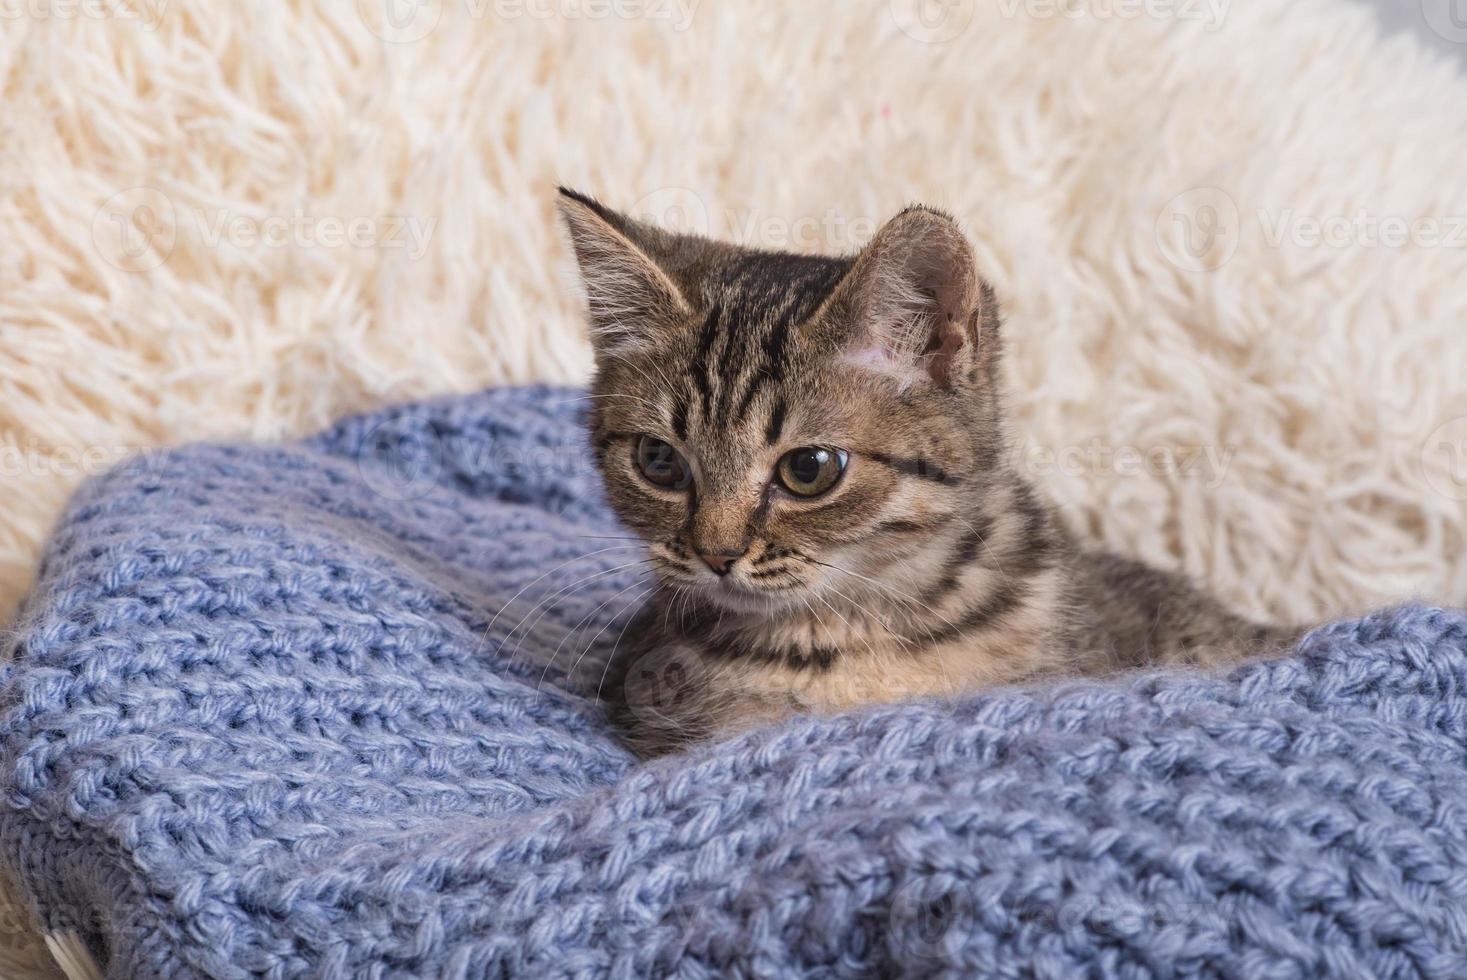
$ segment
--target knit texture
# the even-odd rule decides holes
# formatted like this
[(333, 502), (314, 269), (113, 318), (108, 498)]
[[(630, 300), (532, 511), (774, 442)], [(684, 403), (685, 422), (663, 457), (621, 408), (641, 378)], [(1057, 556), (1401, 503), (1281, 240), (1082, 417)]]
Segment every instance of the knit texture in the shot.
[(594, 678), (642, 589), (636, 548), (619, 539), (580, 441), (578, 392), (516, 388), (354, 418), (307, 442), (283, 447), (199, 445), (136, 461), (82, 488), (53, 539), (0, 681), (4, 859), (33, 896), (48, 930), (82, 934), (110, 977), (856, 976), (899, 973), (1048, 977), (1467, 977), (1467, 616), (1414, 606), (1316, 629), (1293, 656), (1220, 674), (1177, 673), (1069, 683), (804, 719), (644, 766), (618, 747), (597, 704), (566, 673)]

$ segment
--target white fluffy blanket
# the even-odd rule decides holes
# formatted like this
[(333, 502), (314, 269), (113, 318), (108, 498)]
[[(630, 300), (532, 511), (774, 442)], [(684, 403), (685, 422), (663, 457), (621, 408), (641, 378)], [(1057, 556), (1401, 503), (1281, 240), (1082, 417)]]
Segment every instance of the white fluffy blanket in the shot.
[(890, 213), (914, 199), (948, 208), (962, 219), (1009, 311), (1010, 370), (1025, 465), (1107, 544), (1196, 576), (1246, 612), (1305, 621), (1408, 597), (1467, 598), (1467, 225), (1467, 87), (1452, 65), (1404, 38), (1383, 44), (1368, 12), (1337, 0), (906, 0), (812, 3), (675, 0), (351, 0), (242, 4), (220, 0), (23, 0), (5, 5), (0, 52), (0, 621), (22, 596), (38, 546), (73, 484), (131, 452), (215, 435), (275, 438), (314, 429), (343, 413), (414, 396), (530, 379), (579, 380), (589, 365), (550, 192), (561, 181), (648, 216), (755, 244), (799, 249), (854, 248)]

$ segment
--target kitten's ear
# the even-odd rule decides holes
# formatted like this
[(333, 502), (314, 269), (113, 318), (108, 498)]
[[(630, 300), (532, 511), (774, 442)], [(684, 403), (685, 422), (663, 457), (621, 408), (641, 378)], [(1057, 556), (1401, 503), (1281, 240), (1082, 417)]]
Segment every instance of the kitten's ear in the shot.
[(592, 343), (599, 353), (647, 342), (651, 331), (686, 318), (691, 310), (681, 291), (653, 257), (644, 239), (662, 234), (608, 208), (593, 199), (563, 187), (559, 189), (559, 210), (567, 226), (588, 300)]
[(991, 289), (978, 277), (973, 251), (952, 217), (924, 207), (911, 207), (884, 224), (827, 302), (825, 319), (838, 333), (839, 359), (892, 376), (904, 384), (930, 382), (951, 390), (972, 377), (998, 339), (984, 334), (997, 328), (997, 310)]

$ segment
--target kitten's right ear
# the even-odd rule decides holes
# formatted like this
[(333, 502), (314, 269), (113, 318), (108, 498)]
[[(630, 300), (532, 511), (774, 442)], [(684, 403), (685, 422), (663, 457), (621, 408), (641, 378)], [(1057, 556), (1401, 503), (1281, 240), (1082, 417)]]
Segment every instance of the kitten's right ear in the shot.
[(951, 215), (921, 206), (909, 207), (882, 226), (825, 303), (826, 322), (842, 361), (892, 378), (902, 385), (932, 383), (951, 392), (982, 380), (979, 369), (992, 363), (991, 352), (997, 347), (998, 313), (992, 289), (979, 277), (972, 248)]
[(633, 240), (641, 229), (636, 222), (577, 192), (560, 187), (559, 209), (568, 229), (588, 300), (592, 343), (598, 354), (617, 350), (647, 342), (652, 330), (682, 321), (691, 313), (690, 306), (674, 282), (650, 255)]

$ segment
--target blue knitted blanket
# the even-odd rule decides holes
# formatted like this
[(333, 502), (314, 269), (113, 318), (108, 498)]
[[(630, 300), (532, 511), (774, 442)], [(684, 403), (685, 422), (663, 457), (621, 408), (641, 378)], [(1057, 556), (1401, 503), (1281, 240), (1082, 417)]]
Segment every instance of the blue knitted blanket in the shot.
[(15, 660), (0, 673), (1, 852), (52, 932), (80, 934), (110, 977), (858, 976), (951, 974), (1014, 977), (1467, 977), (1467, 616), (1414, 606), (1315, 630), (1292, 657), (1219, 674), (1173, 673), (1015, 690), (803, 720), (644, 766), (621, 749), (578, 675), (593, 681), (642, 591), (640, 553), (615, 530), (580, 441), (576, 392), (526, 388), (440, 401), (348, 420), (306, 442), (285, 446), (198, 445), (135, 461), (80, 491), (47, 550), (37, 587), (6, 642)]

